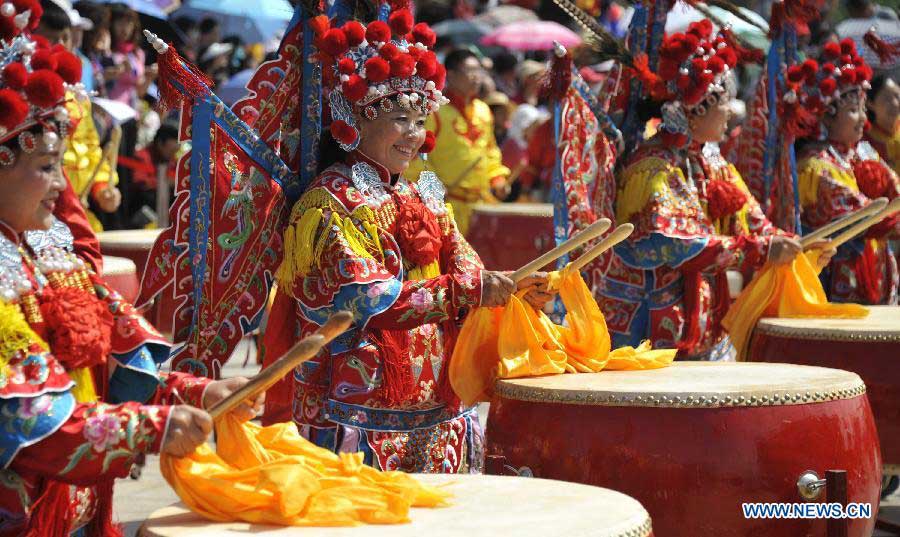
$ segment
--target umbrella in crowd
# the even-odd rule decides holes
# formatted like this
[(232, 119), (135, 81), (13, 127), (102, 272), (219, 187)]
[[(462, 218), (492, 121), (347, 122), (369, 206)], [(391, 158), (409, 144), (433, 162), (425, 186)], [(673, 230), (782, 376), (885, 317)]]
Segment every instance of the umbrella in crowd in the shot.
[(168, 17), (167, 7), (173, 9), (177, 7), (178, 3), (176, 0), (171, 1), (157, 0), (97, 0), (101, 3), (121, 3), (140, 14), (164, 20)]
[(534, 11), (518, 6), (510, 4), (503, 4), (490, 9), (484, 13), (473, 18), (493, 28), (516, 22), (537, 21), (538, 17)]
[(558, 42), (566, 47), (574, 47), (582, 44), (582, 39), (571, 30), (556, 22), (540, 20), (536, 21), (527, 21), (510, 23), (500, 27), (482, 38), (480, 43), (487, 46), (497, 46), (520, 51), (543, 50), (551, 50), (554, 46), (554, 42)]
[(492, 28), (484, 22), (474, 19), (450, 19), (434, 25), (432, 29), (438, 37), (446, 40), (453, 45), (464, 45), (479, 42), (486, 35), (491, 32)]
[(209, 17), (219, 20), (222, 36), (234, 35), (240, 36), (244, 42), (267, 42), (286, 29), (294, 10), (290, 3), (286, 0), (189, 0), (185, 5), (174, 13), (175, 16), (185, 16), (197, 19)]

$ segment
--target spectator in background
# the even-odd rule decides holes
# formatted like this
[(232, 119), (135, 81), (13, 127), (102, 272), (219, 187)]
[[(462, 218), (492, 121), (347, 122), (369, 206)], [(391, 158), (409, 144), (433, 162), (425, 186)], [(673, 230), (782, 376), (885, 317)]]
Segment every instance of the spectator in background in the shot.
[(867, 92), (867, 98), (866, 102), (867, 114), (871, 127), (865, 137), (895, 172), (900, 173), (900, 129), (898, 129), (898, 118), (900, 118), (900, 87), (893, 78), (883, 73), (875, 76), (871, 82), (871, 87)]
[(208, 46), (200, 56), (198, 66), (214, 83), (214, 87), (218, 86), (227, 81), (230, 76), (230, 62), (232, 54), (234, 50), (234, 46), (229, 43), (214, 43)]
[(484, 76), (480, 61), (472, 51), (467, 49), (456, 49), (448, 53), (444, 62), (447, 72), (444, 94), (450, 101), (450, 106), (442, 106), (437, 113), (429, 115), (425, 128), (434, 134), (435, 142), (434, 151), (429, 154), (427, 163), (418, 158), (412, 161), (405, 176), (414, 178), (425, 169), (434, 169), (447, 188), (447, 198), (452, 206), (459, 229), (465, 236), (468, 226), (473, 204), (480, 202), (495, 202), (506, 197), (509, 192), (508, 178), (510, 170), (502, 165), (500, 152), (494, 137), (493, 118), (487, 104), (477, 98)]
[(533, 60), (525, 60), (519, 64), (516, 70), (517, 77), (519, 81), (520, 92), (514, 100), (519, 104), (526, 103), (535, 106), (539, 105), (540, 95), (541, 80), (546, 70), (546, 64)]
[[(102, 212), (111, 213), (117, 210), (121, 201), (121, 195), (117, 187), (118, 177), (110, 167), (109, 160), (104, 158), (103, 151), (92, 116), (92, 108), (90, 100), (85, 98), (78, 98), (70, 92), (66, 104), (71, 118), (78, 123), (76, 127), (70, 134), (63, 159), (63, 170), (75, 192), (87, 209), (92, 201)], [(55, 0), (42, 0), (41, 4), (44, 12), (35, 34), (46, 39), (52, 44), (58, 44), (72, 50), (73, 22), (72, 14)], [(88, 210), (87, 217), (95, 231), (103, 230), (99, 220)]]
[[(109, 31), (110, 19), (110, 14), (108, 6), (85, 1), (76, 3), (75, 7), (82, 18), (90, 20), (92, 24), (92, 28), (84, 30), (79, 52), (88, 59), (91, 69), (91, 88), (100, 95), (105, 95), (105, 77), (103, 63), (103, 58), (110, 57), (110, 35)], [(86, 82), (83, 76), (82, 83)]]
[(131, 197), (133, 204), (130, 212), (134, 214), (138, 213), (144, 205), (156, 211), (156, 191), (159, 186), (157, 178), (158, 168), (161, 164), (167, 167), (167, 176), (169, 180), (165, 186), (170, 189), (169, 200), (173, 199), (172, 192), (174, 188), (175, 168), (180, 147), (178, 127), (164, 122), (158, 129), (152, 143), (145, 148), (138, 151), (133, 159), (129, 159), (122, 163), (133, 169), (133, 183), (135, 191)]
[(198, 26), (196, 45), (197, 57), (198, 59), (202, 58), (205, 53), (210, 46), (221, 41), (221, 34), (219, 22), (211, 17), (208, 17), (201, 20)]
[(494, 124), (494, 134), (497, 145), (501, 146), (507, 137), (507, 132), (510, 125), (510, 118), (512, 111), (512, 104), (508, 96), (504, 93), (497, 91), (492, 91), (485, 97), (484, 101), (489, 107), (493, 116)]
[(175, 28), (183, 34), (187, 40), (183, 47), (179, 47), (179, 53), (184, 57), (192, 62), (196, 62), (197, 56), (197, 44), (199, 36), (199, 30), (197, 22), (192, 18), (185, 16), (180, 16), (175, 18), (171, 21)]
[(504, 93), (511, 97), (519, 95), (519, 85), (516, 70), (519, 60), (515, 55), (507, 51), (503, 51), (493, 56), (494, 69), (493, 67), (494, 82), (497, 90)]
[(888, 63), (882, 63), (874, 52), (865, 45), (862, 37), (873, 27), (879, 36), (887, 42), (895, 42), (900, 40), (900, 21), (896, 12), (871, 0), (844, 0), (843, 3), (849, 17), (837, 25), (835, 29), (840, 38), (848, 38), (853, 39), (860, 54), (873, 69), (895, 69), (897, 64), (895, 59)]
[(532, 137), (539, 125), (548, 119), (549, 115), (528, 104), (522, 104), (517, 106), (511, 118), (507, 139), (500, 145), (503, 158), (503, 164), (511, 170), (510, 180), (512, 192), (507, 201), (515, 201), (528, 192), (523, 192), (523, 183), (519, 179), (528, 168), (528, 159), (527, 148)]
[(110, 17), (112, 64), (115, 69), (105, 71), (107, 78), (107, 94), (110, 99), (122, 102), (137, 110), (139, 99), (156, 76), (156, 65), (145, 69), (145, 55), (141, 47), (142, 34), (138, 14), (123, 4), (116, 3), (110, 5)]

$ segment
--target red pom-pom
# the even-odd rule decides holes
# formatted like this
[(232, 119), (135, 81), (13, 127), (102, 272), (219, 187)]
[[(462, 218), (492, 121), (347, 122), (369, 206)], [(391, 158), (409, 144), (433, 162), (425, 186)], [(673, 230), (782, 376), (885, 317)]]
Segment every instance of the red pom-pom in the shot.
[(352, 102), (358, 101), (364, 98), (369, 90), (365, 80), (358, 75), (351, 74), (348, 81), (342, 84), (342, 89), (346, 98)]
[(722, 58), (729, 67), (733, 68), (737, 66), (738, 60), (738, 56), (736, 52), (732, 48), (728, 47), (723, 49), (719, 51), (717, 55)]
[(858, 186), (861, 192), (866, 196), (873, 199), (888, 195), (888, 190), (891, 184), (891, 178), (890, 174), (881, 162), (874, 160), (866, 160), (864, 161), (856, 161), (853, 165), (853, 171)]
[(835, 92), (837, 88), (837, 83), (834, 78), (826, 78), (821, 81), (819, 85), (819, 89), (822, 94), (826, 96), (832, 96)]
[(25, 67), (22, 63), (17, 62), (8, 65), (2, 71), (3, 81), (7, 87), (16, 90), (21, 90), (26, 84), (28, 77), (28, 73)]
[(691, 64), (695, 75), (703, 72), (707, 67), (707, 62), (703, 59), (698, 57), (691, 60)]
[(805, 77), (801, 66), (793, 65), (787, 69), (787, 77), (789, 81), (795, 83), (799, 83), (803, 81)]
[(832, 60), (838, 59), (841, 54), (841, 47), (839, 43), (833, 42), (827, 42), (823, 47), (823, 55), (828, 58)]
[(344, 24), (342, 28), (346, 36), (349, 47), (355, 47), (362, 43), (365, 38), (365, 29), (359, 22), (353, 21), (349, 21)]
[(436, 42), (436, 34), (427, 23), (418, 23), (412, 28), (412, 33), (414, 41), (422, 44), (429, 48), (433, 47)]
[(346, 145), (349, 145), (356, 141), (358, 137), (358, 131), (343, 120), (335, 120), (330, 126), (330, 131), (333, 137), (338, 141)]
[(67, 287), (54, 290), (49, 300), (45, 300), (41, 305), (41, 313), (47, 327), (48, 343), (56, 359), (62, 363), (68, 370), (85, 367), (90, 367), (104, 363), (111, 350), (111, 338), (114, 321), (108, 307), (94, 295), (80, 289)]
[(400, 51), (398, 47), (392, 43), (387, 43), (379, 49), (379, 55), (383, 58), (389, 62), (397, 58), (400, 53)]
[(64, 81), (59, 75), (49, 70), (43, 69), (31, 73), (25, 87), (25, 92), (30, 102), (35, 105), (42, 108), (48, 108), (56, 105), (64, 98), (65, 94)]
[(690, 87), (692, 83), (692, 79), (689, 75), (681, 74), (676, 77), (676, 87), (682, 92), (687, 91)]
[(727, 181), (721, 180), (713, 180), (708, 183), (707, 188), (707, 196), (708, 200), (707, 209), (708, 216), (714, 221), (726, 216), (732, 215), (741, 209), (747, 203), (747, 196), (739, 187)]
[(844, 38), (840, 43), (840, 49), (842, 54), (852, 56), (857, 54), (857, 51), (855, 43), (852, 39), (848, 38)]
[(356, 69), (356, 65), (355, 61), (350, 58), (344, 57), (339, 60), (338, 65), (338, 69), (340, 73), (345, 74), (350, 74), (354, 73)]
[(411, 12), (407, 9), (401, 9), (390, 14), (388, 21), (391, 29), (395, 35), (403, 36), (411, 32), (414, 22)]
[(683, 133), (678, 133), (670, 132), (662, 128), (659, 132), (661, 140), (666, 147), (679, 148), (684, 148), (688, 143), (689, 139), (687, 135)]
[(65, 50), (54, 53), (57, 64), (56, 71), (64, 80), (67, 84), (76, 84), (81, 81), (82, 73), (82, 62), (77, 56)]
[(17, 14), (20, 14), (27, 10), (31, 12), (29, 19), (29, 23), (26, 29), (32, 31), (36, 29), (43, 14), (43, 9), (40, 0), (11, 0), (16, 9)]
[(309, 24), (314, 33), (317, 37), (322, 38), (331, 27), (330, 19), (325, 15), (319, 15), (310, 20)]
[(855, 68), (849, 67), (845, 67), (841, 72), (840, 79), (841, 83), (847, 85), (854, 85), (857, 81), (857, 73)]
[(331, 29), (326, 31), (320, 42), (320, 48), (332, 56), (338, 57), (349, 50), (347, 39), (343, 31), (339, 29)]
[(829, 75), (833, 74), (836, 68), (834, 64), (830, 62), (829, 62), (822, 64), (821, 69), (825, 74)]
[(873, 69), (864, 63), (857, 68), (857, 82), (860, 83), (871, 80), (873, 73)]
[(0, 16), (0, 38), (10, 41), (22, 32), (16, 26), (13, 17)]
[(366, 77), (368, 81), (375, 83), (381, 82), (387, 79), (390, 75), (390, 64), (382, 58), (378, 57), (373, 57), (365, 62)]
[(391, 31), (387, 24), (382, 21), (375, 21), (370, 23), (366, 29), (366, 39), (371, 43), (380, 42), (384, 43), (390, 41)]
[(416, 75), (426, 80), (435, 74), (438, 63), (434, 54), (430, 52), (421, 57), (416, 64)]
[(435, 134), (431, 131), (427, 130), (425, 135), (425, 139), (422, 145), (419, 150), (419, 153), (430, 153), (434, 149), (436, 142)]
[(390, 62), (391, 77), (406, 78), (412, 76), (416, 63), (412, 57), (406, 54), (402, 54)]
[(9, 131), (11, 131), (20, 125), (27, 117), (29, 110), (29, 105), (17, 92), (11, 89), (0, 89), (0, 124)]
[(45, 69), (55, 71), (57, 67), (57, 62), (56, 58), (50, 49), (39, 49), (32, 55), (31, 66), (33, 70)]
[(717, 55), (713, 57), (708, 61), (707, 66), (714, 74), (720, 74), (725, 70), (726, 64), (722, 57)]
[(803, 62), (802, 67), (803, 72), (806, 77), (814, 77), (819, 69), (819, 65), (814, 59), (808, 59)]
[(444, 89), (446, 81), (446, 67), (442, 64), (438, 63), (435, 72), (436, 73), (427, 79), (434, 82), (437, 89), (442, 91)]

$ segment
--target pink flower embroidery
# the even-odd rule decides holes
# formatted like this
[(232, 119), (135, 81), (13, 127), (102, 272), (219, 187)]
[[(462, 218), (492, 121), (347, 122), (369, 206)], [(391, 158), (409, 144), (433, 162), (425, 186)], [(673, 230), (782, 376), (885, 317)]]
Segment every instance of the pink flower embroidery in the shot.
[(432, 307), (434, 300), (434, 298), (430, 290), (423, 288), (414, 292), (410, 297), (410, 304), (417, 313), (424, 313)]
[(120, 441), (121, 427), (119, 420), (116, 416), (108, 414), (99, 414), (89, 417), (84, 427), (83, 435), (92, 445), (95, 452), (102, 452), (117, 445)]
[(474, 287), (474, 282), (475, 278), (471, 273), (465, 272), (457, 276), (457, 279), (461, 286), (466, 289), (470, 289)]
[(23, 400), (21, 405), (16, 412), (17, 417), (23, 419), (29, 419), (47, 412), (52, 406), (52, 398), (48, 395), (42, 395), (37, 397), (27, 398)]
[(368, 298), (374, 299), (379, 297), (389, 290), (389, 282), (377, 282), (368, 286), (366, 293)]

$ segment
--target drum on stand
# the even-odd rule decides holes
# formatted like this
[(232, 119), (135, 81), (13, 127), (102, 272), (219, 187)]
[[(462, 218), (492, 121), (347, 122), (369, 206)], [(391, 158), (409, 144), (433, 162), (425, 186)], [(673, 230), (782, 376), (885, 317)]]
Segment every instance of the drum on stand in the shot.
[(553, 205), (537, 203), (502, 203), (500, 204), (479, 204), (473, 209), (467, 239), (482, 259), (486, 268), (493, 270), (515, 270), (552, 248), (555, 244), (553, 228)]
[(140, 290), (140, 282), (138, 278), (135, 264), (132, 260), (127, 258), (103, 255), (103, 279), (127, 301), (133, 303), (136, 299)]
[(226, 523), (209, 521), (178, 504), (155, 511), (137, 534), (142, 537), (221, 537), (261, 533), (273, 537), (424, 537), (493, 537), (506, 534), (521, 537), (555, 535), (565, 536), (630, 537), (652, 536), (651, 522), (647, 512), (637, 501), (623, 494), (606, 489), (556, 481), (510, 477), (467, 475), (416, 475), (419, 480), (432, 485), (444, 485), (452, 495), (450, 506), (442, 508), (413, 508), (410, 513), (411, 523), (395, 525), (367, 525), (352, 527), (276, 527), (237, 522)]
[[(127, 258), (133, 261), (138, 271), (137, 278), (140, 283), (146, 263), (152, 247), (162, 230), (155, 229), (153, 230), (129, 230), (105, 231), (97, 234), (103, 254)], [(164, 334), (171, 335), (175, 308), (174, 300), (169, 293), (162, 293), (147, 310), (143, 312), (146, 318), (159, 330)]]
[(487, 424), (487, 454), (522, 474), (589, 484), (618, 490), (640, 501), (651, 515), (656, 534), (668, 537), (720, 537), (825, 535), (825, 519), (746, 519), (741, 506), (746, 502), (801, 502), (797, 479), (811, 469), (822, 478), (827, 470), (847, 470), (847, 501), (872, 504), (872, 518), (849, 520), (850, 537), (871, 536), (881, 483), (881, 461), (876, 430), (862, 380), (853, 373), (832, 369), (779, 364), (678, 362), (667, 368), (647, 371), (617, 371), (498, 381)]
[(759, 362), (782, 362), (844, 369), (858, 374), (865, 383), (878, 431), (886, 473), (900, 476), (900, 360), (900, 307), (892, 306), (870, 306), (870, 316), (860, 319), (792, 319), (764, 318), (759, 321), (751, 339), (749, 360)]

